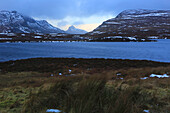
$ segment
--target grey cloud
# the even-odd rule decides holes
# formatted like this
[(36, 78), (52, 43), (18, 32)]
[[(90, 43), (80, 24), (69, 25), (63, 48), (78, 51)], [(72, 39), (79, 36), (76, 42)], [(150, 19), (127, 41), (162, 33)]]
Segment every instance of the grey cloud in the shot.
[(85, 23), (81, 21), (77, 21), (72, 24), (74, 25), (80, 25)]
[(64, 26), (69, 24), (70, 23), (66, 21), (62, 21), (57, 24), (60, 28), (60, 26)]
[(101, 15), (117, 13), (121, 12), (122, 10), (129, 9), (137, 9), (141, 8), (148, 9), (170, 9), (170, 0), (1, 0), (0, 6), (0, 10), (16, 10), (24, 14), (31, 16), (40, 18), (45, 17), (47, 17), (53, 19), (62, 19), (66, 17), (67, 16), (86, 17), (94, 15)]

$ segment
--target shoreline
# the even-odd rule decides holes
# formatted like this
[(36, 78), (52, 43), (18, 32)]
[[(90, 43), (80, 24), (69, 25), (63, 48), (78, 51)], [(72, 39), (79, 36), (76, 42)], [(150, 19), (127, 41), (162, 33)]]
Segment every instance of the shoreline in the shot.
[(123, 59), (109, 58), (82, 58), (68, 57), (34, 57), (30, 58), (32, 57), (28, 58), (30, 57), (26, 58), (16, 59), (8, 60), (0, 61), (0, 63), (10, 62), (14, 62), (24, 60), (39, 59), (45, 59), (43, 60), (48, 59), (73, 59), (77, 60), (75, 59), (80, 60), (78, 59), (84, 60), (82, 59), (87, 60), (91, 60), (89, 59), (94, 60), (118, 60), (127, 61), (125, 60), (130, 61), (145, 61), (152, 62), (163, 63), (170, 64), (170, 60), (169, 62), (167, 61), (152, 60), (142, 59)]
[(22, 40), (24, 41), (20, 40), (15, 40), (17, 41), (13, 40), (0, 40), (0, 43), (24, 43), (39, 42), (157, 42), (157, 40), (153, 40), (149, 39), (145, 40), (126, 40), (120, 39), (116, 39), (114, 40), (36, 40), (32, 41), (28, 40)]

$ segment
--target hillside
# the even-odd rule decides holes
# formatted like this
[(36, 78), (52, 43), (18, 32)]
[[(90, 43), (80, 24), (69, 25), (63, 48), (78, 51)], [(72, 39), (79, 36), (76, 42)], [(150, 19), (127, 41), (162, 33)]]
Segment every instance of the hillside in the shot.
[(39, 21), (32, 18), (28, 16), (26, 16), (17, 12), (18, 11), (0, 11), (0, 33), (6, 33), (10, 32), (15, 33), (62, 33), (66, 32), (62, 30), (53, 26), (46, 21), (45, 20), (41, 20)]
[(125, 36), (144, 37), (156, 36), (159, 37), (169, 37), (170, 39), (170, 10), (148, 10), (140, 9), (138, 10), (126, 10), (117, 15), (116, 17), (108, 20), (104, 22), (98, 27), (96, 29), (89, 33), (91, 35), (114, 35)]

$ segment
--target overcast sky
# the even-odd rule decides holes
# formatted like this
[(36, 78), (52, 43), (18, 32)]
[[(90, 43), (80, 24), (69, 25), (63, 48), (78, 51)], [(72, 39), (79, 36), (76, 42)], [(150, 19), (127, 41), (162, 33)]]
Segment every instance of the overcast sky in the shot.
[(84, 29), (88, 31), (92, 30), (102, 23), (102, 22), (106, 20), (114, 17), (119, 13), (124, 10), (129, 9), (163, 9), (170, 10), (170, 0), (0, 0), (0, 10), (15, 10), (19, 12), (32, 17), (36, 19), (44, 19), (46, 20), (50, 23), (55, 26), (63, 29), (67, 29), (70, 25), (75, 25), (76, 27)]

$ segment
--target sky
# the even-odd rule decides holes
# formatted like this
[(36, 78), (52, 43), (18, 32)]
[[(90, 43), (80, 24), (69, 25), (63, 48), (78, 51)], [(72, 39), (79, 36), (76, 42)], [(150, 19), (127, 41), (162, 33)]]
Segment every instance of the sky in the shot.
[(100, 25), (102, 22), (114, 17), (120, 13), (121, 11), (129, 9), (160, 9), (170, 10), (170, 0), (0, 0), (0, 10), (8, 10), (10, 11), (15, 10), (21, 13), (32, 17), (39, 20), (46, 20), (51, 24), (56, 27), (66, 30), (70, 25), (73, 25), (78, 28), (83, 29), (87, 31), (91, 31)]

